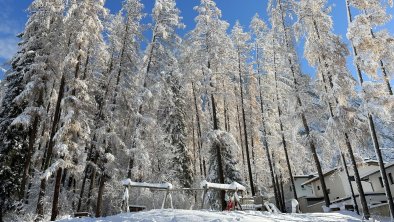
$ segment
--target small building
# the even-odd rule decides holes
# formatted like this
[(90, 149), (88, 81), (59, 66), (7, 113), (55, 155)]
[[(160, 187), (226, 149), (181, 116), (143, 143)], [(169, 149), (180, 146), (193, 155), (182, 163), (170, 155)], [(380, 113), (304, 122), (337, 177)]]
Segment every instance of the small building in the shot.
[[(330, 202), (335, 203), (340, 203), (346, 201), (351, 202), (352, 193), (351, 192), (349, 180), (350, 179), (353, 190), (357, 199), (358, 193), (357, 186), (354, 180), (354, 172), (351, 166), (348, 166), (349, 176), (351, 178), (348, 178), (345, 171), (342, 167), (338, 167), (330, 170), (324, 173), (324, 177), (330, 201)], [(309, 179), (299, 185), (304, 187), (310, 187), (312, 195), (310, 195), (303, 197), (301, 195), (299, 199), (301, 211), (306, 212), (321, 212), (324, 204), (323, 191), (319, 178), (316, 174), (314, 177)], [(368, 160), (358, 164), (358, 168), (360, 175), (366, 175), (367, 172), (372, 172), (376, 171), (379, 167), (377, 161)], [(374, 202), (374, 197), (375, 193), (372, 186), (370, 182), (366, 181), (362, 181), (362, 186), (365, 193), (371, 197), (368, 199), (370, 203)], [(379, 199), (381, 196), (379, 193)]]
[[(314, 175), (297, 175), (293, 177), (294, 179), (295, 186), (297, 195), (297, 197), (314, 197), (312, 186), (308, 184), (309, 185), (301, 185), (310, 179), (314, 177)], [(294, 198), (293, 189), (291, 185), (290, 181), (289, 181), (285, 183), (284, 188), (284, 193), (285, 199), (289, 200)]]
[[(330, 200), (333, 201), (345, 197), (352, 196), (349, 181), (345, 171), (342, 166), (330, 170), (324, 173), (324, 177), (328, 192)], [(358, 164), (358, 170), (360, 175), (364, 175), (368, 172), (373, 172), (379, 169), (377, 161), (369, 160)], [(323, 197), (323, 193), (320, 181), (318, 176), (315, 177), (303, 183), (302, 185), (311, 185), (315, 197)], [(358, 195), (357, 185), (354, 179), (354, 172), (351, 166), (348, 166), (348, 169), (351, 182), (355, 195)], [(362, 185), (365, 193), (374, 192), (374, 191), (370, 183), (366, 181), (362, 181)]]
[[(364, 180), (371, 184), (373, 192), (378, 193), (385, 193), (384, 186), (384, 185), (380, 171), (380, 168), (361, 174), (362, 180)], [(391, 192), (394, 194), (394, 163), (390, 163), (385, 165), (386, 172)]]

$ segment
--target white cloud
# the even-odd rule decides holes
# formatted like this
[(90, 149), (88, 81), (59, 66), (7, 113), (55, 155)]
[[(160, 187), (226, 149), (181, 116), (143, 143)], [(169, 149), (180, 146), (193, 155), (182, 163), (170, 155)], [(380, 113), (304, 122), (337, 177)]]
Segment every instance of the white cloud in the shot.
[(0, 23), (0, 34), (3, 35), (17, 35), (21, 28), (20, 25), (17, 24), (17, 22), (10, 20), (12, 21), (5, 21)]
[(18, 46), (18, 38), (14, 37), (3, 37), (5, 38), (0, 38), (0, 58), (7, 60), (11, 59), (13, 55), (17, 52)]
[(24, 19), (18, 17), (14, 15), (15, 10), (12, 6), (14, 0), (0, 0), (0, 10), (1, 8), (0, 19), (0, 60), (10, 60), (15, 53), (17, 52), (19, 39), (15, 36), (23, 30), (23, 25)]

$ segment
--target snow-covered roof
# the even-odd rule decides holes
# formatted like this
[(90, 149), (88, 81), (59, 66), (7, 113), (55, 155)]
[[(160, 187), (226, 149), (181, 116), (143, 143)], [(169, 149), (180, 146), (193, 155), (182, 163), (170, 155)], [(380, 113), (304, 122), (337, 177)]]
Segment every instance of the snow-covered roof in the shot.
[(139, 182), (131, 181), (131, 179), (126, 179), (122, 181), (122, 184), (125, 186), (137, 187), (144, 188), (164, 189), (168, 189), (169, 190), (173, 189), (173, 185), (172, 184), (167, 182), (163, 183), (153, 183)]
[[(316, 175), (298, 175), (293, 177), (297, 178), (296, 177), (300, 178), (304, 178), (313, 176), (312, 178), (301, 184), (304, 185), (309, 184), (319, 179), (318, 175), (314, 174)], [(378, 165), (378, 161), (377, 160), (367, 159), (362, 162), (357, 163), (357, 166), (361, 166), (365, 165), (372, 166), (370, 165), (376, 166)], [(344, 167), (340, 166), (330, 170), (323, 174), (324, 176), (324, 177), (332, 175), (332, 174), (338, 170), (342, 170), (343, 168)], [(372, 170), (364, 176), (362, 177), (366, 177), (374, 173), (379, 172), (379, 170)], [(351, 168), (351, 166), (349, 163), (348, 167)], [(388, 166), (389, 165), (386, 165), (386, 169)], [(394, 166), (394, 163), (393, 164)]]
[[(380, 169), (378, 169), (370, 171), (365, 174), (361, 176), (361, 179), (364, 179), (374, 174), (375, 174), (379, 173), (380, 175)], [(385, 165), (385, 169), (387, 169), (394, 166), (394, 163), (389, 163)]]
[[(334, 168), (323, 174), (324, 177), (329, 176), (336, 172), (339, 168)], [(300, 185), (304, 185), (309, 184), (320, 179), (318, 178), (320, 177), (316, 176), (314, 177), (311, 179), (310, 179)]]
[(246, 188), (242, 185), (236, 182), (235, 181), (230, 184), (211, 183), (210, 183), (205, 180), (203, 181), (200, 183), (201, 188), (208, 189), (227, 190), (237, 191), (236, 190), (242, 191), (246, 191)]

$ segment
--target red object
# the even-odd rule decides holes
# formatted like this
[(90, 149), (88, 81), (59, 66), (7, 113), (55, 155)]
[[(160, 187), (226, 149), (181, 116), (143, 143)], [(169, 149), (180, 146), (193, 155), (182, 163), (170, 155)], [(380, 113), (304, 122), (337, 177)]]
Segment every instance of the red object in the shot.
[(229, 200), (227, 206), (226, 210), (231, 211), (232, 210), (234, 205), (233, 201)]

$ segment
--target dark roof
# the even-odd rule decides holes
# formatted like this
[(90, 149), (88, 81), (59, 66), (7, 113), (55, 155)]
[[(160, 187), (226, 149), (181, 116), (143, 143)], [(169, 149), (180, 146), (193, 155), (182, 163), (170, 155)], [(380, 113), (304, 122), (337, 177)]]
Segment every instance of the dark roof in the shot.
[(294, 178), (312, 178), (315, 176), (313, 175), (295, 175)]
[[(366, 173), (366, 174), (361, 177), (361, 179), (364, 179), (374, 174), (379, 173), (380, 173), (380, 169), (376, 169), (378, 170), (374, 170)], [(385, 169), (386, 169), (390, 168), (394, 166), (394, 163), (389, 163), (385, 165)]]

